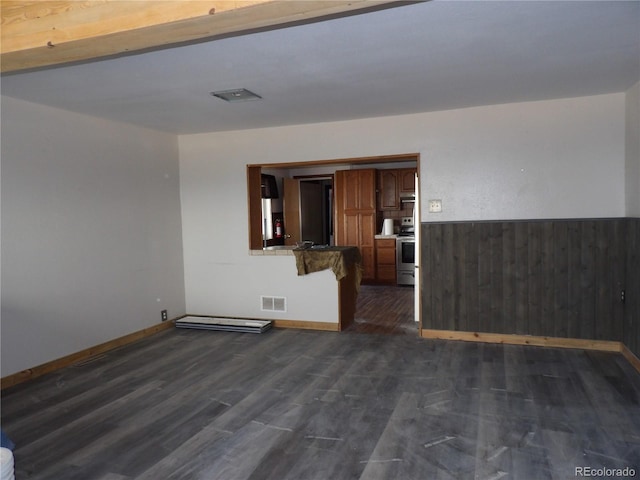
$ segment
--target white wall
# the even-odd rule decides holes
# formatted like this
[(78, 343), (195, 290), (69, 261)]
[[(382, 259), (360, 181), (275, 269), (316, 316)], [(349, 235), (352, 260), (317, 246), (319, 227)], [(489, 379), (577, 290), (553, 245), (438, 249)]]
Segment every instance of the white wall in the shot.
[[(605, 217), (625, 216), (625, 93), (599, 96), (483, 107), (459, 110), (308, 125), (181, 136), (179, 140), (186, 299), (188, 313), (269, 317), (259, 310), (259, 294), (283, 295), (289, 297), (290, 310), (285, 318), (300, 320), (337, 321), (336, 283), (329, 272), (296, 277), (293, 257), (250, 257), (248, 248), (246, 165), (411, 153), (420, 152), (422, 221)], [(443, 200), (443, 213), (428, 214), (427, 201), (434, 198)]]
[(639, 82), (626, 92), (626, 169), (626, 214), (630, 217), (640, 217), (640, 82)]
[(2, 97), (2, 341), (2, 377), (159, 323), (161, 309), (167, 309), (171, 318), (185, 312), (180, 216), (177, 137)]
[[(337, 322), (338, 307), (337, 298), (337, 283), (333, 274), (329, 271), (298, 277), (293, 256), (250, 256), (248, 244), (246, 165), (254, 161), (244, 156), (241, 148), (243, 132), (232, 134), (209, 134), (180, 137), (181, 186), (185, 275), (185, 289), (188, 293), (187, 312), (191, 314), (215, 315), (314, 321), (321, 322)], [(261, 311), (260, 295), (287, 297), (287, 314)], [(254, 158), (261, 158), (259, 144), (251, 154)]]
[[(562, 100), (505, 105), (439, 113), (427, 129), (434, 141), (428, 147), (422, 163), (426, 175), (423, 179), (422, 216), (424, 221), (612, 217), (625, 216), (624, 175), (624, 94), (608, 95)], [(427, 203), (430, 198), (443, 199), (443, 214), (428, 214)]]

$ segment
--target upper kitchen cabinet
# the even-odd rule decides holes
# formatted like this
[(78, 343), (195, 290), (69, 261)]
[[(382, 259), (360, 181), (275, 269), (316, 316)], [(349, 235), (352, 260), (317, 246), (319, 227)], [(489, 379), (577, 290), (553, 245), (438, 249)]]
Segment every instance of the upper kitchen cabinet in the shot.
[(409, 168), (407, 169), (402, 169), (398, 170), (399, 188), (400, 193), (415, 193), (415, 175), (417, 171), (415, 168)]
[(400, 209), (398, 177), (398, 170), (392, 169), (386, 170), (378, 170), (378, 187), (379, 191), (378, 198), (378, 207), (380, 211), (394, 210), (398, 210)]
[(336, 210), (336, 245), (358, 246), (362, 257), (362, 281), (375, 281), (375, 245), (374, 241), (376, 225), (376, 169), (363, 169), (361, 170), (336, 170), (334, 180)]
[(416, 168), (407, 168), (405, 169), (392, 169), (378, 170), (378, 186), (379, 190), (378, 199), (378, 210), (383, 211), (398, 210), (402, 209), (401, 198), (401, 194), (412, 193), (415, 191), (415, 178)]

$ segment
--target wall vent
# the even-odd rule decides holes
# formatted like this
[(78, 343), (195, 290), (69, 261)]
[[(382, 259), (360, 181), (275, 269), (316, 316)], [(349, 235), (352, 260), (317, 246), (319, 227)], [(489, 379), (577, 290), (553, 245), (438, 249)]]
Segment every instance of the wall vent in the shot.
[(286, 312), (286, 297), (261, 296), (261, 311), (267, 311)]

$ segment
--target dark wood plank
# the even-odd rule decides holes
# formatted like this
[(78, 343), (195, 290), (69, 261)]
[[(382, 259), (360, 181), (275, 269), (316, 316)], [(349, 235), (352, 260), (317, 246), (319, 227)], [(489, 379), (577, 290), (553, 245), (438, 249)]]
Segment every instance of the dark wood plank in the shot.
[(556, 249), (560, 247), (555, 242), (554, 232), (556, 224), (561, 229), (560, 222), (544, 221), (541, 225), (541, 264), (542, 278), (540, 279), (541, 285), (541, 315), (540, 319), (541, 331), (545, 335), (555, 335), (556, 330), (555, 321), (555, 299), (556, 291), (554, 287), (556, 282), (554, 280), (557, 274), (557, 266), (555, 262), (555, 255)]
[(465, 225), (464, 234), (465, 268), (464, 276), (465, 290), (464, 299), (467, 315), (464, 324), (463, 330), (468, 331), (477, 331), (479, 326), (478, 311), (479, 294), (478, 285), (479, 266), (478, 263), (478, 238), (477, 223), (470, 222)]
[(598, 243), (607, 243), (607, 253), (604, 268), (605, 274), (600, 277), (596, 312), (598, 312), (597, 333), (600, 337), (615, 340), (622, 341), (623, 321), (617, 321), (624, 318), (624, 311), (621, 294), (625, 281), (625, 250), (626, 222), (617, 220), (610, 220), (602, 223), (603, 225), (598, 236), (604, 236), (604, 240), (599, 239)]
[(438, 279), (439, 287), (431, 290), (431, 302), (432, 324), (434, 329), (448, 329), (450, 324), (443, 316), (443, 299), (444, 293), (442, 288), (442, 284), (444, 277), (444, 261), (445, 249), (443, 235), (443, 224), (434, 225), (430, 238), (431, 246), (431, 270), (434, 279)]
[(489, 235), (490, 241), (490, 283), (491, 287), (490, 312), (490, 322), (491, 332), (496, 333), (504, 332), (506, 327), (505, 318), (505, 311), (503, 310), (504, 286), (504, 277), (505, 273), (504, 262), (505, 248), (503, 224), (498, 222), (489, 223), (490, 231)]
[(608, 327), (611, 323), (612, 306), (611, 301), (611, 281), (613, 280), (610, 262), (615, 245), (615, 239), (611, 237), (612, 232), (610, 226), (610, 222), (601, 221), (594, 224), (594, 230), (595, 234), (594, 243), (594, 271), (596, 282), (594, 288), (594, 338), (601, 339), (606, 338), (610, 332)]
[(515, 262), (515, 277), (516, 291), (515, 300), (516, 310), (515, 327), (514, 331), (508, 333), (527, 334), (534, 330), (530, 329), (529, 298), (528, 280), (529, 272), (529, 247), (528, 243), (529, 239), (528, 225), (524, 222), (517, 222), (512, 225), (515, 230), (515, 251), (516, 255)]
[(429, 224), (421, 224), (421, 240), (420, 244), (421, 252), (421, 263), (419, 273), (421, 277), (421, 302), (422, 328), (428, 329), (435, 328), (433, 325), (433, 315), (432, 296), (433, 288), (429, 282), (435, 277), (433, 271), (431, 234), (433, 230)]
[(582, 263), (581, 259), (582, 255), (581, 244), (581, 230), (579, 221), (571, 221), (567, 222), (568, 264), (568, 275), (567, 322), (566, 329), (568, 338), (581, 338), (580, 319), (582, 295)]
[(640, 358), (640, 317), (640, 218), (626, 219), (625, 226), (625, 238), (626, 242), (625, 263), (625, 279), (624, 286), (625, 294), (623, 332), (623, 342), (636, 356)]
[(442, 227), (442, 251), (443, 249), (442, 261), (442, 328), (448, 328), (447, 326), (457, 323), (455, 315), (455, 296), (454, 292), (455, 286), (455, 261), (456, 253), (454, 249), (454, 224), (444, 224)]
[(581, 251), (580, 262), (580, 292), (579, 315), (579, 338), (595, 339), (595, 276), (596, 272), (595, 265), (595, 230), (596, 226), (594, 221), (582, 221), (580, 224), (580, 247)]
[(170, 480), (213, 479), (256, 480), (411, 478), (571, 478), (580, 464), (594, 468), (637, 468), (640, 462), (640, 376), (620, 354), (422, 339), (416, 337), (273, 329), (263, 335), (174, 329), (108, 353), (94, 361), (59, 371), (2, 392), (2, 427), (16, 442), (16, 478), (36, 480)]
[(492, 310), (491, 306), (492, 300), (491, 270), (492, 266), (491, 223), (479, 223), (475, 225), (475, 230), (477, 242), (477, 252), (476, 256), (477, 260), (477, 325), (474, 331), (492, 331), (492, 320), (491, 316)]
[(512, 228), (512, 224), (503, 221), (501, 224), (502, 233), (503, 253), (502, 271), (503, 287), (502, 311), (503, 319), (502, 332), (515, 332), (516, 316), (516, 289), (515, 266), (516, 262), (515, 233), (515, 228)]
[(554, 222), (553, 227), (553, 252), (550, 257), (554, 267), (554, 273), (553, 282), (549, 282), (551, 291), (553, 306), (553, 310), (550, 315), (553, 325), (553, 336), (563, 338), (568, 337), (569, 295), (569, 265), (568, 228), (569, 222)]
[[(466, 224), (454, 224), (452, 227), (454, 231), (454, 236), (452, 245), (454, 260), (454, 279), (455, 279), (453, 296), (455, 304), (454, 305), (453, 318), (449, 325), (452, 325), (452, 330), (468, 331), (468, 315), (466, 297), (467, 288), (465, 271), (467, 259), (465, 245), (467, 237), (467, 228)], [(432, 279), (432, 281), (437, 281), (437, 279)]]
[(544, 335), (543, 316), (543, 280), (544, 276), (543, 265), (543, 224), (540, 222), (528, 222), (528, 275), (527, 280), (528, 300), (528, 333), (535, 335)]

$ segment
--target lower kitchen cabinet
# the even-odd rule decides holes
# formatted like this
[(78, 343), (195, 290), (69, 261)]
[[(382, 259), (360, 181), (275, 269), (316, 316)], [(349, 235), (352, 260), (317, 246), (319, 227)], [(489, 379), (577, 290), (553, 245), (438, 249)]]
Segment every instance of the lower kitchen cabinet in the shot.
[(362, 281), (366, 283), (370, 283), (375, 281), (376, 274), (375, 255), (375, 246), (373, 240), (375, 235), (376, 213), (357, 212), (348, 212), (343, 214), (341, 223), (339, 227), (341, 231), (339, 245), (357, 246), (360, 251), (362, 260)]
[(376, 282), (382, 284), (389, 284), (396, 285), (396, 239), (375, 239), (376, 257)]

